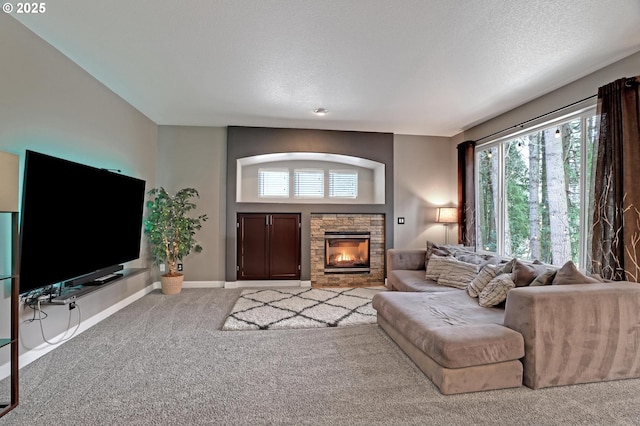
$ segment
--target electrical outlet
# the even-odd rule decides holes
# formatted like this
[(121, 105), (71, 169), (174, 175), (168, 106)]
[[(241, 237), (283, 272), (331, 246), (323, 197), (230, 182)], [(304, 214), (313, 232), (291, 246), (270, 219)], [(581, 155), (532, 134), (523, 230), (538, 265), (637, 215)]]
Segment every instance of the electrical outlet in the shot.
[(403, 225), (401, 224), (405, 224), (405, 218), (403, 217), (398, 217), (397, 219), (397, 223)]
[(177, 270), (179, 271), (183, 271), (183, 265), (182, 263), (178, 263), (177, 266)]
[(160, 272), (165, 272), (165, 264), (160, 264), (159, 267)]

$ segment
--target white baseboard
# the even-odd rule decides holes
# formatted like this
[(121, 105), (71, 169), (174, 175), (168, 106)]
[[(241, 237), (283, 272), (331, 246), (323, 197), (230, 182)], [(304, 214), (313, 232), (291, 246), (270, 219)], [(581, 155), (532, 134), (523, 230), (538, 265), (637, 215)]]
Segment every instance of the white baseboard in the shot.
[[(225, 282), (223, 281), (184, 281), (181, 288), (225, 288)], [(156, 280), (151, 286), (155, 289), (161, 289), (161, 282)]]
[(276, 287), (311, 287), (311, 281), (291, 280), (247, 280), (241, 281), (224, 282), (224, 288), (249, 288)]
[[(225, 281), (184, 281), (183, 284), (183, 288), (225, 288)], [(160, 283), (158, 282), (158, 288), (160, 288)]]
[[(154, 283), (142, 289), (128, 297), (89, 318), (82, 321), (77, 331), (72, 337), (75, 337), (121, 309), (132, 303), (157, 288)], [(46, 354), (50, 352), (71, 339), (62, 340), (69, 336), (71, 331), (67, 330), (48, 340), (55, 342), (60, 342), (52, 345), (44, 343), (19, 356), (19, 368), (22, 368)], [(10, 361), (0, 366), (0, 380), (10, 376)]]

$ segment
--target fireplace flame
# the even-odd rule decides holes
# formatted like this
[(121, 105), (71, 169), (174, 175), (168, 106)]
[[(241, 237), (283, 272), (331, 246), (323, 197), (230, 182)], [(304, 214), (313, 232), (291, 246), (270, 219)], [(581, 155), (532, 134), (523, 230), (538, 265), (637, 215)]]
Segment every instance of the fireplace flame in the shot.
[(346, 266), (353, 265), (357, 263), (363, 262), (362, 255), (361, 257), (359, 253), (355, 253), (347, 251), (343, 251), (337, 254), (336, 254), (331, 263), (335, 265)]
[(325, 269), (338, 268), (360, 268), (369, 267), (368, 243), (367, 239), (357, 239), (344, 241), (339, 238), (337, 241), (325, 240)]
[(356, 258), (347, 254), (348, 253), (342, 252), (336, 256), (336, 262), (351, 262), (356, 260)]

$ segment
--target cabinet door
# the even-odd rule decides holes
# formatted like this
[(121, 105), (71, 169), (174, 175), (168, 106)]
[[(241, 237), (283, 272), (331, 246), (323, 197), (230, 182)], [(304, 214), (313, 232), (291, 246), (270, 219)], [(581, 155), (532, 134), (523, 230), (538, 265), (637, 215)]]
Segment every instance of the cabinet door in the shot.
[(238, 252), (237, 253), (238, 265), (237, 280), (263, 280), (269, 278), (269, 228), (268, 224), (269, 216), (266, 214), (257, 214), (238, 214), (237, 239)]
[(300, 263), (300, 214), (271, 214), (269, 220), (269, 253), (270, 257), (269, 266), (271, 279), (300, 279), (300, 273), (299, 267)]

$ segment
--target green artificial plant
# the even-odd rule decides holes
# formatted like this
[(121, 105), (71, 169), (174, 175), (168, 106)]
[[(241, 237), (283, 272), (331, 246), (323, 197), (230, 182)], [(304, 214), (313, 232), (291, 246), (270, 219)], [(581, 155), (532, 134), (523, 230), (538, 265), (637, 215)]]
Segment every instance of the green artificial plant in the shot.
[(202, 247), (197, 242), (194, 237), (197, 230), (201, 229), (202, 223), (207, 220), (206, 214), (191, 218), (187, 214), (197, 206), (190, 200), (194, 197), (199, 197), (198, 191), (193, 188), (185, 188), (180, 190), (172, 197), (163, 187), (150, 190), (148, 194), (153, 197), (147, 204), (147, 216), (144, 222), (144, 231), (150, 245), (155, 264), (167, 263), (169, 271), (163, 276), (180, 276), (176, 271), (177, 263), (193, 250), (198, 253), (202, 251)]

